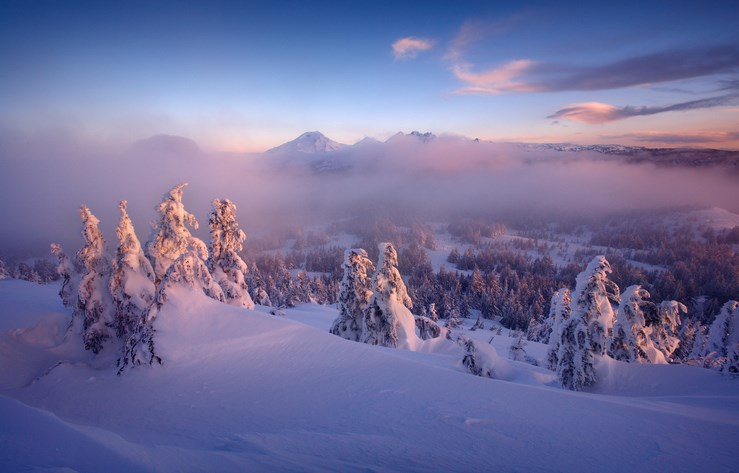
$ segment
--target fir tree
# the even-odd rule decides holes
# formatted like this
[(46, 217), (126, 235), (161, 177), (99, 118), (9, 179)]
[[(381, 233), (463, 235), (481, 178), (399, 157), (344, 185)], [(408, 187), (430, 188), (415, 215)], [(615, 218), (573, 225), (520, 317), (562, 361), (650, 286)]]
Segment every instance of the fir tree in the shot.
[(410, 344), (417, 339), (415, 332), (415, 322), (413, 316), (408, 309), (412, 307), (412, 303), (407, 293), (405, 285), (397, 269), (397, 252), (391, 243), (380, 243), (378, 247), (379, 251), (379, 259), (376, 272), (373, 278), (373, 294), (364, 315), (363, 324), (363, 342), (370, 344), (396, 348), (400, 345)]
[(576, 288), (572, 296), (572, 315), (565, 323), (562, 329), (557, 360), (557, 372), (563, 387), (578, 391), (596, 383), (595, 359), (604, 355), (608, 346), (608, 338), (613, 322), (613, 311), (610, 301), (617, 294), (608, 278), (611, 271), (610, 265), (604, 256), (596, 256), (577, 278)]
[(571, 301), (569, 288), (561, 288), (552, 296), (549, 315), (544, 324), (548, 328), (549, 336), (548, 334), (549, 346), (547, 356), (547, 367), (551, 370), (557, 370), (560, 342), (561, 344), (562, 329), (571, 314)]
[(154, 269), (157, 281), (161, 280), (173, 262), (181, 255), (189, 251), (194, 251), (204, 261), (207, 257), (207, 247), (200, 239), (193, 237), (187, 227), (198, 228), (198, 223), (194, 216), (186, 211), (182, 202), (183, 189), (188, 183), (183, 183), (176, 186), (169, 191), (157, 208), (159, 219), (154, 223), (151, 236), (146, 246), (146, 253), (151, 262)]
[(651, 338), (656, 349), (660, 351), (668, 362), (675, 359), (674, 353), (680, 345), (679, 328), (682, 322), (680, 313), (687, 314), (687, 307), (683, 304), (676, 301), (663, 301), (657, 307), (656, 318), (651, 327)]
[(77, 305), (78, 287), (78, 275), (70, 259), (62, 249), (60, 245), (56, 243), (51, 243), (51, 253), (57, 257), (58, 262), (56, 268), (57, 273), (62, 280), (61, 288), (59, 294), (64, 306), (70, 308), (75, 309)]
[(156, 348), (156, 334), (155, 321), (162, 308), (177, 288), (183, 288), (200, 292), (209, 297), (224, 302), (224, 296), (220, 287), (213, 279), (205, 264), (197, 253), (190, 251), (177, 258), (169, 268), (162, 279), (153, 301), (149, 308), (145, 317), (140, 320), (135, 330), (126, 340), (123, 351), (123, 356), (118, 360), (119, 374), (129, 368), (140, 365), (161, 364), (163, 361)]
[(714, 356), (719, 359), (722, 371), (726, 373), (739, 374), (739, 302), (735, 301), (728, 301), (722, 307), (709, 329), (703, 353), (704, 357)]
[(82, 235), (85, 245), (76, 253), (75, 264), (81, 270), (77, 301), (76, 320), (81, 319), (84, 344), (86, 349), (99, 353), (106, 341), (114, 336), (113, 306), (108, 286), (110, 274), (110, 265), (105, 254), (105, 241), (98, 227), (99, 221), (90, 211), (88, 207), (84, 205), (80, 208), (80, 215), (83, 222)]
[(245, 233), (239, 228), (236, 218), (236, 206), (229, 199), (213, 200), (212, 208), (209, 218), (209, 224), (211, 237), (209, 266), (214, 278), (222, 289), (227, 303), (249, 309), (254, 309), (254, 303), (249, 294), (248, 286), (245, 279), (245, 275), (248, 271), (247, 265), (239, 255), (243, 248), (243, 242), (246, 238)]
[[(6, 266), (5, 262), (1, 259), (0, 260), (0, 280), (2, 280), (11, 278), (11, 276), (6, 267)], [(52, 250), (53, 248), (53, 244), (52, 244)]]
[(154, 271), (149, 261), (144, 254), (130, 218), (127, 213), (127, 203), (124, 199), (119, 205), (121, 215), (119, 224), (116, 230), (118, 245), (113, 264), (109, 287), (115, 307), (115, 322), (116, 332), (119, 337), (126, 339), (136, 328), (154, 298), (155, 290), (154, 282), (155, 276)]
[(654, 304), (647, 300), (650, 296), (649, 292), (638, 285), (628, 286), (622, 295), (614, 328), (610, 348), (610, 355), (615, 359), (627, 362), (664, 364), (666, 361), (661, 352), (656, 349), (651, 339), (652, 327), (647, 327), (647, 321), (654, 317), (657, 310)]
[(362, 333), (364, 312), (369, 304), (372, 294), (370, 287), (370, 281), (368, 273), (373, 270), (374, 266), (370, 260), (366, 251), (360, 248), (346, 250), (344, 254), (344, 260), (342, 265), (343, 273), (338, 300), (339, 315), (333, 323), (330, 332), (349, 340), (358, 341), (362, 340)]

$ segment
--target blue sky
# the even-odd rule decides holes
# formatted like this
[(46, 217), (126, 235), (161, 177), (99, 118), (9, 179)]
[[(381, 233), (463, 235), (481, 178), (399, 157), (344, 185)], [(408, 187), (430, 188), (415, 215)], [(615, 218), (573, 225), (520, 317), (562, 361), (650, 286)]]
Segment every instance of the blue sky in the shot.
[(305, 130), (319, 130), (335, 140), (350, 143), (369, 135), (383, 139), (398, 131), (422, 130), (498, 140), (688, 146), (739, 148), (739, 5), (736, 1), (678, 2), (591, 2), (586, 8), (576, 2), (242, 2), (50, 2), (0, 1), (0, 127), (29, 134), (63, 132), (84, 140), (122, 143), (159, 133), (188, 136), (209, 150), (260, 151), (293, 138)]

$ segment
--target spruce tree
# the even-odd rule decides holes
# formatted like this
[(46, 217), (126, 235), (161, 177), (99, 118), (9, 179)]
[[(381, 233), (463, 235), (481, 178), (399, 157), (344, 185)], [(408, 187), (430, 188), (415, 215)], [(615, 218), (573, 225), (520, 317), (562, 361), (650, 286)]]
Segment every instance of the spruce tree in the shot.
[(711, 325), (706, 338), (706, 342), (703, 351), (703, 357), (714, 356), (719, 359), (719, 363), (722, 367), (722, 371), (726, 373), (739, 374), (739, 302), (735, 301), (728, 301), (723, 306)]
[(415, 319), (408, 309), (413, 308), (404, 283), (397, 269), (397, 252), (391, 243), (380, 243), (378, 247), (379, 251), (379, 259), (373, 281), (373, 293), (363, 319), (363, 342), (370, 344), (391, 347), (396, 347), (404, 345), (411, 345), (418, 339), (415, 333)]
[(577, 278), (576, 288), (572, 295), (572, 315), (564, 324), (559, 341), (560, 345), (557, 358), (557, 373), (564, 388), (578, 391), (596, 383), (595, 358), (605, 355), (608, 345), (608, 339), (613, 321), (613, 311), (610, 300), (617, 295), (617, 287), (607, 279), (611, 271), (610, 265), (603, 255), (595, 257)]
[(680, 344), (680, 335), (679, 331), (682, 323), (681, 314), (687, 314), (687, 308), (684, 304), (674, 301), (663, 301), (657, 307), (655, 319), (651, 327), (651, 338), (655, 348), (661, 352), (665, 359), (669, 362), (675, 360), (675, 353)]
[(343, 273), (338, 300), (338, 306), (339, 314), (333, 323), (330, 332), (349, 340), (362, 341), (363, 318), (365, 311), (370, 301), (372, 294), (370, 287), (371, 283), (368, 273), (372, 271), (374, 267), (365, 250), (360, 248), (344, 250)]
[(194, 216), (186, 211), (182, 202), (183, 189), (188, 183), (182, 183), (171, 189), (164, 197), (163, 201), (158, 205), (157, 210), (159, 215), (158, 220), (154, 223), (151, 236), (146, 246), (146, 253), (153, 266), (157, 281), (161, 280), (173, 262), (181, 255), (190, 251), (194, 252), (203, 260), (207, 259), (207, 247), (200, 239), (193, 237), (187, 227), (198, 228), (198, 223)]
[(153, 268), (149, 261), (145, 256), (140, 243), (137, 237), (131, 220), (127, 213), (127, 203), (124, 199), (119, 205), (121, 217), (116, 231), (118, 245), (112, 267), (112, 273), (109, 283), (109, 287), (115, 307), (115, 325), (117, 335), (125, 340), (133, 332), (145, 316), (147, 309), (153, 300), (155, 293), (155, 276)]
[(571, 301), (569, 288), (561, 288), (552, 296), (549, 314), (544, 325), (549, 328), (548, 333), (549, 346), (547, 354), (547, 367), (552, 370), (557, 370), (559, 351), (562, 333), (562, 329), (571, 314)]
[(58, 292), (64, 306), (69, 308), (76, 309), (77, 302), (79, 278), (76, 270), (73, 264), (60, 245), (56, 243), (51, 243), (51, 253), (57, 257), (57, 262), (56, 270), (62, 281), (61, 290)]
[(80, 280), (78, 289), (77, 306), (74, 319), (81, 320), (83, 337), (85, 348), (96, 353), (100, 352), (107, 340), (113, 338), (114, 334), (113, 306), (108, 286), (110, 274), (110, 265), (105, 253), (105, 241), (98, 227), (99, 221), (91, 212), (87, 206), (82, 205), (79, 212), (83, 222), (82, 235), (85, 245), (76, 253), (75, 264), (80, 270)]
[(236, 206), (228, 199), (217, 199), (212, 202), (212, 208), (209, 218), (209, 224), (211, 237), (210, 254), (208, 265), (214, 278), (223, 291), (226, 303), (249, 309), (254, 309), (254, 303), (249, 294), (249, 289), (244, 276), (248, 271), (248, 267), (239, 254), (243, 249), (243, 242), (246, 238), (245, 234), (239, 227), (236, 217)]
[(621, 297), (621, 303), (618, 310), (609, 352), (614, 359), (627, 362), (665, 364), (666, 361), (661, 352), (656, 349), (650, 337), (652, 333), (652, 327), (647, 327), (647, 321), (655, 317), (657, 309), (653, 303), (647, 300), (650, 296), (649, 292), (638, 285), (628, 286)]

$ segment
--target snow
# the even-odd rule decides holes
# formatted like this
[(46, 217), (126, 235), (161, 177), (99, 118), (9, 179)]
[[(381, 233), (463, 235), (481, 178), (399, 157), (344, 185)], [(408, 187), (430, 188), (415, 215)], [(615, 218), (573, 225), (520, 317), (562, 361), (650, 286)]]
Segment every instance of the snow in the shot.
[[(286, 310), (285, 318), (226, 305), (183, 288), (173, 288), (155, 323), (163, 366), (139, 367), (117, 377), (109, 359), (93, 359), (80, 342), (62, 336), (71, 313), (60, 304), (56, 286), (40, 286), (18, 281), (0, 281), (0, 420), (0, 471), (334, 471), (338, 472), (381, 471), (730, 471), (736, 468), (736, 450), (739, 439), (739, 382), (712, 371), (689, 366), (627, 364), (606, 359), (599, 363), (599, 382), (590, 393), (560, 390), (549, 370), (504, 358), (513, 339), (485, 329), (463, 333), (481, 344), (499, 379), (476, 377), (464, 372), (458, 347), (444, 340), (429, 340), (416, 352), (352, 342), (327, 333), (337, 309), (307, 304)], [(545, 356), (546, 346), (531, 342), (525, 348), (535, 359)]]

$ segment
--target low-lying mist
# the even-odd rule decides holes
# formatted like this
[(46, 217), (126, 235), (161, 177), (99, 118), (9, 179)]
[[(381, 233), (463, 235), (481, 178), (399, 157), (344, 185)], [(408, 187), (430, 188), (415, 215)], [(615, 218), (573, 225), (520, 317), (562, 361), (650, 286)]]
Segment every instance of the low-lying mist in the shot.
[(200, 237), (205, 237), (210, 202), (215, 198), (229, 198), (237, 204), (241, 226), (249, 233), (267, 232), (275, 228), (371, 214), (403, 215), (439, 220), (471, 215), (513, 215), (532, 214), (557, 218), (682, 206), (718, 206), (739, 214), (739, 180), (736, 173), (716, 168), (669, 167), (604, 160), (601, 155), (578, 153), (576, 157), (563, 152), (525, 150), (513, 144), (482, 143), (446, 136), (425, 143), (413, 137), (382, 143), (362, 144), (331, 153), (294, 155), (205, 153), (192, 146), (150, 147), (139, 145), (121, 148), (83, 143), (60, 136), (24, 140), (6, 132), (0, 148), (4, 170), (0, 176), (0, 257), (23, 257), (44, 255), (50, 242), (59, 241), (72, 253), (80, 246), (78, 207), (85, 202), (100, 220), (102, 230), (111, 244), (118, 219), (117, 202), (123, 198), (129, 201), (128, 208), (142, 242), (148, 238), (154, 209), (168, 189), (181, 182), (190, 182), (184, 197), (185, 206), (201, 221)]

